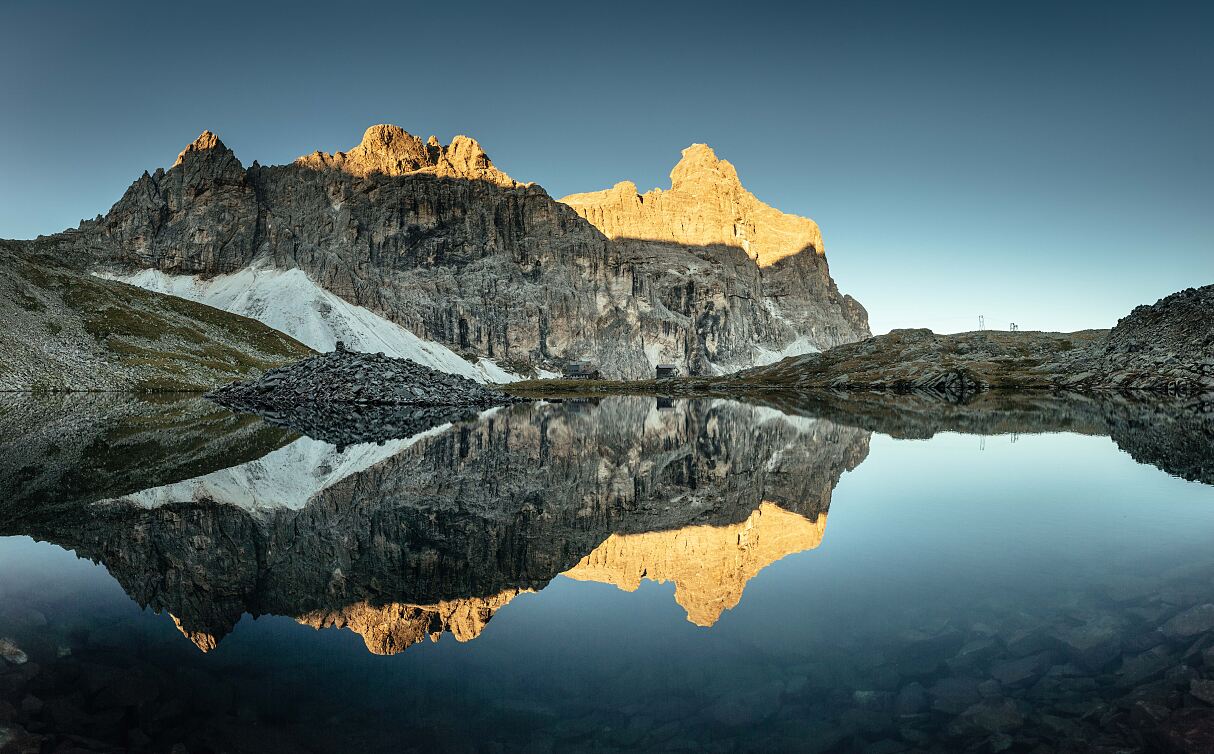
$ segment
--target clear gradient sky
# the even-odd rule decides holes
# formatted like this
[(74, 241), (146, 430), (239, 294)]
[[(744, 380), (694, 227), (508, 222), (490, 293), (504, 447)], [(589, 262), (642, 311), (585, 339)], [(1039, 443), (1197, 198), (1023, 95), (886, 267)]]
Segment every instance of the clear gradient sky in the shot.
[(0, 0), (0, 238), (52, 233), (107, 210), (143, 170), (167, 165), (203, 128), (215, 131), (244, 162), (283, 163), (307, 152), (350, 148), (371, 123), (391, 122), (419, 135), (477, 137), (498, 166), (519, 180), (537, 181), (557, 197), (633, 179), (642, 189), (668, 185), (668, 172), (689, 142), (706, 142), (737, 167), (744, 184), (769, 204), (819, 221), (835, 279), (870, 309), (874, 332), (913, 325), (948, 331), (973, 329), (981, 312), (990, 327), (1063, 330), (1110, 326), (1133, 307), (1184, 287), (1214, 283), (1214, 3), (917, 2), (456, 3), (68, 2)]

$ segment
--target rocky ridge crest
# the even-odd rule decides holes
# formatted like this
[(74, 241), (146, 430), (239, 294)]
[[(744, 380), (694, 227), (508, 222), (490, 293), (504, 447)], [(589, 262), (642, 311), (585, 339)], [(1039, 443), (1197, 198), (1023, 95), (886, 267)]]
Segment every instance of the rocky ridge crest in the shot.
[[(739, 243), (696, 246), (677, 240), (613, 240), (535, 184), (520, 184), (497, 170), (475, 141), (458, 138), (444, 148), (433, 139), (426, 143), (392, 126), (370, 128), (362, 143), (348, 152), (312, 154), (286, 166), (245, 168), (214, 134), (203, 134), (170, 169), (143, 174), (104, 217), (81, 223), (81, 228), (42, 240), (95, 271), (125, 276), (150, 268), (171, 276), (216, 277), (254, 266), (301, 271), (326, 290), (462, 355), (557, 371), (569, 360), (594, 360), (606, 377), (650, 378), (657, 363), (674, 363), (686, 374), (716, 374), (772, 361), (785, 354), (830, 346), (868, 336), (866, 314), (852, 299), (838, 295), (808, 220), (796, 222), (795, 246), (808, 238), (815, 248), (778, 259), (776, 236), (763, 235), (764, 214), (753, 214), (745, 231), (766, 266), (760, 267)], [(718, 164), (723, 182), (731, 172)]]
[(456, 136), (450, 145), (443, 146), (433, 134), (426, 142), (395, 125), (379, 124), (368, 128), (359, 144), (345, 153), (340, 151), (330, 154), (319, 151), (298, 158), (294, 164), (319, 169), (336, 169), (361, 177), (373, 175), (398, 176), (413, 174), (430, 174), (440, 177), (485, 180), (508, 189), (521, 185), (495, 167), (477, 141), (462, 135)]

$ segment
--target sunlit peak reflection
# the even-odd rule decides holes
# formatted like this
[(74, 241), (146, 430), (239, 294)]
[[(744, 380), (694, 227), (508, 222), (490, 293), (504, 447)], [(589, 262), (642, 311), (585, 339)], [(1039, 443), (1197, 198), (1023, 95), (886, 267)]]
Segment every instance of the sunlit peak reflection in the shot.
[(822, 513), (812, 520), (785, 510), (773, 503), (765, 501), (742, 522), (721, 526), (691, 526), (675, 530), (611, 536), (564, 575), (577, 580), (612, 584), (625, 591), (635, 591), (643, 579), (675, 583), (675, 601), (686, 610), (688, 621), (705, 628), (716, 623), (723, 613), (739, 604), (745, 585), (764, 568), (789, 555), (818, 547), (824, 534), (827, 515)]
[(470, 641), (480, 635), (495, 612), (527, 589), (507, 589), (492, 596), (455, 599), (442, 601), (432, 605), (414, 605), (395, 603), (379, 606), (363, 602), (336, 610), (316, 611), (299, 616), (296, 620), (301, 624), (320, 629), (333, 627), (349, 629), (362, 637), (367, 648), (372, 654), (387, 655), (397, 654), (427, 638), (436, 643), (444, 632), (450, 632), (458, 642)]

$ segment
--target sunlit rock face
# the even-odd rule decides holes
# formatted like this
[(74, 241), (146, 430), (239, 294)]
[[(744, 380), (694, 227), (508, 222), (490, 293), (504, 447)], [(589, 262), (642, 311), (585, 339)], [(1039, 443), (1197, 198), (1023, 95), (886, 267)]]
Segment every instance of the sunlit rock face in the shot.
[(688, 621), (700, 626), (713, 626), (724, 611), (737, 606), (748, 581), (769, 565), (785, 556), (815, 548), (821, 543), (827, 516), (824, 512), (812, 520), (765, 502), (743, 522), (722, 526), (692, 526), (676, 530), (612, 536), (563, 575), (579, 580), (613, 584), (625, 591), (635, 591), (643, 580), (675, 583), (675, 601), (686, 610)]
[[(707, 623), (737, 601), (747, 580), (770, 562), (820, 541), (833, 489), (841, 474), (863, 461), (868, 451), (868, 432), (728, 401), (677, 401), (668, 406), (640, 398), (564, 404), (525, 403), (421, 436), (378, 461), (361, 446), (346, 449), (360, 460), (338, 467), (340, 459), (287, 447), (277, 455), (290, 463), (290, 477), (323, 481), (302, 502), (295, 487), (286, 488), (281, 502), (235, 496), (228, 505), (198, 496), (220, 494), (246, 472), (156, 487), (155, 494), (135, 493), (129, 500), (90, 505), (21, 524), (21, 532), (58, 543), (104, 564), (138, 603), (172, 614), (182, 632), (199, 648), (214, 648), (245, 613), (293, 616), (309, 625), (346, 627), (360, 632), (371, 651), (390, 653), (447, 630), (463, 640), (477, 636), (491, 616), (519, 592), (541, 589), (555, 576), (585, 563), (601, 563), (633, 576), (637, 560), (680, 583), (680, 600), (698, 622)], [(298, 467), (309, 456), (326, 468), (308, 471)], [(259, 476), (274, 479), (271, 464), (261, 463)], [(693, 571), (707, 566), (703, 580)], [(274, 485), (262, 484), (263, 498)]]
[(670, 173), (671, 185), (669, 189), (656, 188), (642, 195), (632, 182), (624, 181), (607, 190), (569, 195), (561, 199), (611, 238), (649, 239), (698, 246), (727, 245), (742, 248), (759, 267), (770, 267), (780, 260), (803, 252), (824, 256), (822, 238), (818, 225), (810, 219), (784, 213), (765, 204), (743, 187), (734, 166), (728, 161), (719, 159), (711, 148), (704, 144), (694, 144), (682, 151), (682, 158)]
[[(311, 283), (429, 343), (515, 371), (542, 368), (558, 371), (568, 360), (591, 359), (606, 377), (652, 378), (657, 363), (671, 363), (692, 374), (726, 372), (868, 335), (866, 318), (858, 304), (839, 294), (829, 276), (815, 224), (765, 207), (741, 188), (702, 179), (706, 164), (689, 165), (672, 196), (671, 212), (692, 211), (703, 217), (702, 233), (640, 241), (608, 238), (570, 206), (554, 200), (539, 185), (518, 183), (497, 168), (474, 140), (459, 136), (448, 145), (419, 139), (393, 126), (374, 126), (349, 152), (315, 152), (285, 166), (245, 166), (209, 131), (184, 150), (173, 167), (143, 174), (105, 216), (40, 243), (61, 245), (64, 253), (85, 259), (93, 271), (137, 283), (157, 278), (139, 274), (149, 270), (171, 278), (162, 288), (177, 288), (244, 271), (302, 271)], [(276, 311), (272, 324), (307, 341), (306, 323), (318, 320), (303, 299), (299, 311)], [(746, 212), (733, 236), (721, 237), (720, 221), (733, 205)], [(260, 291), (261, 298), (278, 300), (273, 291)], [(704, 185), (699, 195), (686, 188)]]
[(359, 144), (347, 152), (324, 153), (320, 151), (298, 158), (295, 164), (318, 169), (337, 169), (363, 178), (373, 175), (396, 176), (415, 174), (429, 174), (442, 177), (472, 180), (484, 180), (506, 188), (512, 188), (520, 185), (494, 166), (478, 142), (466, 136), (456, 136), (450, 145), (442, 146), (434, 135), (426, 143), (395, 125), (380, 124), (368, 128)]
[[(562, 200), (613, 240), (652, 241), (694, 247), (714, 247), (740, 249), (758, 269), (753, 272), (762, 301), (777, 319), (792, 326), (793, 338), (806, 340), (797, 352), (804, 353), (809, 347), (819, 350), (870, 336), (866, 310), (853, 298), (840, 294), (828, 271), (820, 227), (812, 220), (773, 209), (744, 188), (732, 163), (719, 159), (709, 146), (695, 143), (683, 151), (682, 158), (670, 173), (671, 187), (640, 194), (633, 182), (624, 181), (607, 190), (566, 196)], [(782, 356), (795, 355), (786, 345)]]

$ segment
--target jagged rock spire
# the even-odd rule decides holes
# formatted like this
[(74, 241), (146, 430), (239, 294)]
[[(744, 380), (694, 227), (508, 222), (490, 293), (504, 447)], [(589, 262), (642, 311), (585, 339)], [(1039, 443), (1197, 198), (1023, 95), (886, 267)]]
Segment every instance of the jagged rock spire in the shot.
[(174, 164), (174, 167), (181, 164), (187, 156), (193, 153), (199, 153), (211, 150), (218, 150), (226, 152), (231, 152), (218, 137), (212, 132), (208, 130), (204, 130), (200, 136), (180, 152)]

